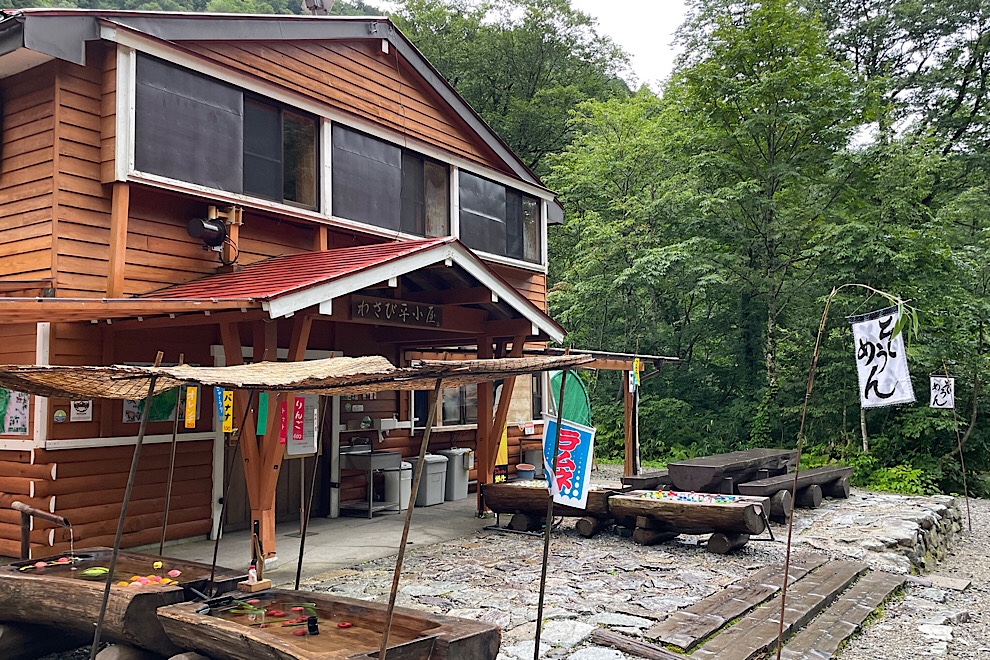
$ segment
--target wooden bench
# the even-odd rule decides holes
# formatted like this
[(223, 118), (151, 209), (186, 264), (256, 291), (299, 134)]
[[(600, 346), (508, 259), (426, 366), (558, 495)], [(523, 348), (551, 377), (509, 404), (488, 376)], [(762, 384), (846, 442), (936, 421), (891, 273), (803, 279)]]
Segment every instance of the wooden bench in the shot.
[(736, 492), (735, 485), (762, 476), (772, 476), (785, 473), (796, 464), (797, 452), (793, 450), (785, 450), (758, 448), (668, 463), (669, 476), (676, 490), (690, 492), (700, 492), (732, 494)]
[(637, 475), (623, 476), (621, 481), (623, 485), (629, 486), (633, 490), (656, 490), (660, 489), (664, 490), (669, 489), (672, 485), (670, 479), (668, 470), (660, 470)]
[[(823, 496), (844, 499), (849, 496), (849, 480), (854, 468), (849, 466), (826, 466), (798, 471), (795, 494), (795, 473), (772, 476), (738, 484), (737, 488), (741, 494), (757, 496), (775, 497), (784, 492), (791, 494), (794, 498), (796, 505), (806, 508), (815, 508), (820, 505)], [(780, 518), (773, 515), (778, 512), (772, 511), (772, 518), (776, 520)]]

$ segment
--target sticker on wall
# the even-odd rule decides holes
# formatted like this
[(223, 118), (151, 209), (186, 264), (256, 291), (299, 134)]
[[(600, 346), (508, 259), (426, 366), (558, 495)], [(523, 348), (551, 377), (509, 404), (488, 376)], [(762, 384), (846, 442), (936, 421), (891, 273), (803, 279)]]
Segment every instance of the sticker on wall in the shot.
[(70, 422), (88, 422), (92, 421), (93, 415), (93, 404), (92, 400), (76, 400), (71, 402), (70, 417)]
[(65, 422), (67, 418), (67, 414), (65, 410), (55, 410), (53, 417), (55, 422), (60, 423)]

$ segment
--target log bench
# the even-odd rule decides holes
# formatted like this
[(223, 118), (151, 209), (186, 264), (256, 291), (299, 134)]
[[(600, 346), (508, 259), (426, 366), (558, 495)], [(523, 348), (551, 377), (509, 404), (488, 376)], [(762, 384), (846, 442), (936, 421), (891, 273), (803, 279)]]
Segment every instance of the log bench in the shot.
[(671, 482), (677, 491), (734, 494), (736, 484), (750, 481), (755, 478), (768, 477), (783, 474), (796, 465), (797, 454), (796, 450), (786, 450), (758, 448), (672, 462), (668, 464), (668, 471)]
[[(510, 529), (517, 531), (538, 531), (545, 523), (547, 505), (550, 494), (545, 482), (532, 481), (510, 482), (483, 484), (482, 491), (485, 505), (496, 514), (512, 514), (509, 525)], [(555, 504), (553, 510), (554, 516), (577, 517), (576, 530), (586, 538), (591, 538), (609, 524), (614, 517), (609, 508), (609, 495), (618, 492), (627, 492), (632, 487), (621, 484), (590, 484), (585, 510), (565, 505)]]
[[(821, 503), (823, 496), (844, 499), (849, 497), (849, 480), (854, 468), (849, 466), (826, 466), (798, 471), (795, 493), (795, 473), (773, 476), (738, 484), (737, 488), (741, 494), (784, 499), (784, 492), (794, 497), (795, 505), (805, 508), (817, 508)], [(771, 518), (776, 521), (786, 522), (786, 515), (782, 520), (777, 510), (771, 506)]]

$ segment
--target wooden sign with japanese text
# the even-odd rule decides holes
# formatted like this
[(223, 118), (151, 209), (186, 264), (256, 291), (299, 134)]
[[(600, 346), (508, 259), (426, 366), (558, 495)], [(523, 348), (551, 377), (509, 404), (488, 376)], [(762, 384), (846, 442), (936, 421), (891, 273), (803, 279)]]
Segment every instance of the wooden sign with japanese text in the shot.
[(438, 305), (405, 301), (392, 299), (353, 295), (350, 299), (350, 307), (351, 319), (378, 322), (384, 324), (417, 327), (442, 327), (442, 308)]

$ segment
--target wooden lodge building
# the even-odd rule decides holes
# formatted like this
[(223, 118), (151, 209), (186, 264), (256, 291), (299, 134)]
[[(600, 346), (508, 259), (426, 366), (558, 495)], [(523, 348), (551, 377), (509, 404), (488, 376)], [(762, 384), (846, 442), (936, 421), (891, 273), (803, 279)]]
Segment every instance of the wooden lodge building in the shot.
[[(552, 194), (471, 109), (386, 18), (226, 15), (46, 9), (0, 13), (0, 364), (102, 365), (151, 363), (162, 350), (165, 364), (217, 365), (320, 357), (382, 355), (399, 367), (421, 356), (491, 357), (520, 355), (524, 347), (561, 339), (565, 332), (546, 313), (547, 225), (561, 220), (562, 210)], [(200, 392), (195, 419), (151, 421), (123, 537), (124, 547), (157, 543), (161, 532), (172, 433), (177, 428), (176, 466), (167, 534), (169, 540), (216, 534), (225, 472), (231, 475), (226, 528), (257, 527), (267, 557), (275, 556), (275, 521), (298, 522), (300, 476), (319, 461), (315, 515), (338, 516), (342, 503), (366, 497), (366, 474), (339, 468), (338, 450), (360, 436), (409, 457), (420, 443), (427, 397), (396, 392), (371, 398), (326, 400), (320, 457), (288, 460), (236, 449), (267, 428), (245, 413), (249, 393), (236, 392), (233, 419), (240, 433), (224, 433), (211, 392)], [(71, 401), (0, 391), (0, 555), (17, 556), (20, 529), (10, 501), (19, 500), (70, 519), (77, 548), (112, 544), (137, 430), (136, 406), (118, 400)], [(500, 429), (508, 421), (511, 463), (517, 463), (521, 437), (540, 438), (540, 379), (516, 378), (496, 407), (491, 384), (445, 390), (431, 451), (463, 446), (476, 451), (471, 481), (490, 481)], [(68, 550), (69, 532), (36, 520), (30, 535), (33, 556)], [(398, 420), (398, 429), (376, 434), (379, 419)], [(260, 484), (278, 479), (274, 497)], [(274, 429), (274, 404), (266, 427)]]

